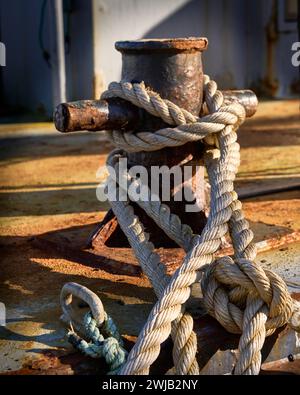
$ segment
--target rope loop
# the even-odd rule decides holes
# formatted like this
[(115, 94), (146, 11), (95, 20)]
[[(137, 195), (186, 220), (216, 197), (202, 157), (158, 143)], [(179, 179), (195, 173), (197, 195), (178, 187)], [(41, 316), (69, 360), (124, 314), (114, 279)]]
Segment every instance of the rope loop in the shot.
[[(244, 259), (238, 259), (234, 261), (231, 257), (228, 256), (218, 259), (208, 267), (201, 283), (203, 298), (206, 307), (210, 314), (218, 320), (218, 316), (221, 315), (222, 324), (228, 332), (238, 333), (242, 333), (243, 317), (243, 311), (247, 304), (247, 298), (250, 293), (252, 297), (259, 298), (266, 307), (268, 311), (267, 315), (266, 328), (269, 334), (273, 333), (276, 329), (288, 323), (292, 316), (293, 310), (293, 301), (283, 280), (276, 274), (269, 270), (265, 270), (254, 262)], [(226, 300), (228, 304), (220, 303), (220, 294), (227, 294)]]

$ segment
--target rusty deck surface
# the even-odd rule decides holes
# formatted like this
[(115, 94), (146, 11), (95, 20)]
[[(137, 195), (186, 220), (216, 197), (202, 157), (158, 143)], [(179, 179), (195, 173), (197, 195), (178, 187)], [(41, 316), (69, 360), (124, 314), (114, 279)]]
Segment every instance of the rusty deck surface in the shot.
[[(105, 373), (105, 366), (100, 362), (90, 360), (75, 353), (65, 340), (65, 327), (60, 321), (59, 292), (64, 283), (68, 281), (78, 282), (94, 290), (101, 298), (107, 310), (115, 319), (130, 345), (141, 329), (155, 299), (148, 281), (140, 276), (138, 265), (133, 261), (130, 251), (123, 251), (122, 260), (115, 251), (108, 249), (104, 258), (94, 256), (85, 246), (87, 238), (108, 210), (108, 204), (97, 201), (95, 190), (100, 179), (96, 179), (96, 172), (105, 162), (106, 156), (112, 147), (105, 141), (100, 133), (82, 133), (71, 135), (61, 135), (49, 124), (33, 125), (0, 125), (1, 163), (0, 185), (1, 213), (0, 236), (1, 240), (0, 301), (5, 303), (7, 311), (7, 326), (0, 328), (0, 372), (15, 374), (68, 374)], [(299, 104), (295, 101), (260, 102), (258, 113), (244, 124), (239, 134), (242, 151), (242, 161), (237, 182), (237, 189), (241, 195), (256, 191), (261, 196), (244, 200), (244, 209), (254, 231), (257, 243), (269, 239), (280, 241), (273, 248), (259, 254), (257, 259), (265, 266), (271, 268), (282, 275), (286, 280), (291, 292), (300, 292), (300, 239), (289, 236), (300, 230), (300, 167), (300, 137)], [(290, 361), (286, 357), (283, 361), (266, 363), (262, 371), (299, 373), (299, 360)], [(124, 260), (128, 265), (126, 274), (120, 274)], [(300, 339), (296, 338), (288, 341), (294, 342), (299, 353)], [(277, 191), (284, 186), (285, 192)]]

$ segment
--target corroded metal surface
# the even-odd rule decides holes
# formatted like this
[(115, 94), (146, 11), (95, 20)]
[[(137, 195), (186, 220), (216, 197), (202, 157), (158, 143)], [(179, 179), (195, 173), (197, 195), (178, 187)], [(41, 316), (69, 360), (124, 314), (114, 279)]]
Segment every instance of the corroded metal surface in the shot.
[(115, 47), (118, 51), (124, 52), (128, 52), (133, 53), (137, 51), (139, 52), (146, 52), (150, 51), (151, 53), (164, 51), (175, 52), (175, 53), (182, 52), (187, 53), (196, 51), (197, 52), (206, 50), (208, 45), (208, 39), (204, 37), (191, 37), (187, 38), (183, 38), (149, 39), (144, 39), (132, 41), (120, 41), (116, 42)]
[(75, 102), (63, 103), (57, 106), (54, 112), (54, 122), (57, 129), (62, 132), (69, 132), (85, 130), (92, 131), (96, 131), (108, 129), (125, 129), (129, 130), (133, 128), (139, 120), (139, 111), (135, 106), (124, 100), (115, 98), (117, 99), (99, 100), (83, 100)]
[[(56, 107), (53, 118), (55, 126), (59, 131), (64, 133), (73, 132), (84, 130), (93, 131), (99, 131), (107, 129), (137, 130), (143, 127), (143, 122), (145, 115), (145, 111), (139, 109), (132, 104), (124, 100), (111, 98), (106, 100), (81, 100), (76, 102), (62, 103)], [(230, 91), (222, 91), (225, 99), (226, 103), (238, 102), (245, 107), (247, 117), (251, 117), (255, 114), (258, 105), (257, 98), (254, 92), (249, 90), (232, 90)]]
[[(201, 53), (206, 47), (206, 40), (193, 38), (191, 39), (149, 40), (118, 42), (115, 47), (122, 53), (122, 80), (143, 82), (151, 89), (157, 92), (162, 96), (194, 114), (198, 115), (202, 106), (203, 92), (203, 77)], [(151, 165), (161, 166), (165, 165), (170, 168), (176, 165), (182, 168), (186, 166), (193, 166), (194, 172), (190, 184), (190, 188), (194, 198), (194, 202), (188, 202), (184, 194), (182, 201), (175, 201), (175, 192), (184, 189), (183, 180), (179, 185), (175, 185), (175, 181), (170, 179), (170, 199), (165, 203), (169, 206), (172, 213), (179, 215), (182, 221), (192, 227), (195, 233), (200, 233), (206, 222), (204, 211), (205, 206), (204, 185), (204, 174), (202, 165), (196, 168), (195, 163), (201, 159), (203, 150), (201, 144), (188, 143), (180, 147), (167, 148), (154, 152), (145, 152), (127, 153), (128, 163), (129, 168), (136, 165), (142, 165), (147, 169), (150, 184)], [(165, 233), (161, 231), (156, 224), (137, 204), (133, 204), (135, 212), (140, 219), (150, 236), (151, 241), (157, 246), (167, 247), (175, 245)], [(145, 113), (143, 117), (142, 131), (154, 131), (167, 125), (163, 120)], [(119, 225), (110, 236), (108, 241), (110, 244), (121, 246), (122, 232)], [(184, 206), (196, 202), (199, 208), (197, 212), (188, 212)], [(101, 237), (101, 229), (96, 231), (92, 246), (97, 250), (97, 237)], [(160, 198), (162, 191), (162, 181), (160, 181)], [(198, 183), (195, 189), (195, 182), (196, 178)]]
[(246, 114), (246, 117), (251, 117), (256, 113), (258, 105), (258, 100), (256, 95), (253, 91), (249, 90), (225, 90), (227, 91), (222, 91), (224, 98), (225, 102), (228, 103), (238, 102), (244, 106)]

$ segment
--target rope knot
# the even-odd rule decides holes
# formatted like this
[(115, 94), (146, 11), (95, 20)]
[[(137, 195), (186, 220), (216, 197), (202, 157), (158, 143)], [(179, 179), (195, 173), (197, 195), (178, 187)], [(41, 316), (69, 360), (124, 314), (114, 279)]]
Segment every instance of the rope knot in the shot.
[(112, 337), (108, 337), (110, 338), (105, 339), (103, 343), (103, 354), (105, 357), (106, 362), (110, 367), (110, 374), (116, 374), (118, 370), (122, 367), (125, 361), (126, 361), (127, 353), (121, 346), (118, 341), (118, 340)]
[(263, 268), (250, 260), (244, 259), (236, 259), (235, 261), (227, 256), (216, 260), (206, 271), (202, 283), (202, 288), (205, 305), (209, 313), (217, 319), (225, 329), (232, 333), (242, 333), (244, 329), (247, 314), (251, 309), (254, 323), (255, 315), (253, 312), (265, 314), (265, 324), (266, 334), (270, 335), (278, 328), (286, 324), (291, 320), (294, 310), (294, 303), (289, 293), (285, 283), (278, 275), (271, 271)]

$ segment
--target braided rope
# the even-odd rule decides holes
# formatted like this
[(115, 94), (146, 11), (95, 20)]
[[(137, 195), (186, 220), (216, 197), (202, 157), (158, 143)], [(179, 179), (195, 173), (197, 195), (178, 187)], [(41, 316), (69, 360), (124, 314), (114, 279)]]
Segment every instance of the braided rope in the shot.
[[(235, 370), (235, 374), (258, 374), (261, 362), (260, 350), (264, 342), (265, 336), (273, 333), (277, 328), (282, 326), (286, 323), (290, 323), (293, 316), (294, 302), (288, 293), (286, 285), (280, 277), (271, 271), (263, 269), (253, 262), (247, 259), (239, 259), (235, 261), (229, 257), (224, 257), (215, 261), (207, 270), (201, 284), (204, 295), (204, 303), (210, 315), (214, 316), (230, 333), (242, 333), (239, 345), (240, 354), (252, 354), (251, 358), (239, 358)], [(222, 305), (217, 301), (222, 300)], [(256, 342), (256, 347), (251, 346)]]
[[(136, 256), (139, 261), (143, 271), (147, 276), (152, 284), (157, 296), (161, 296), (168, 283), (169, 278), (165, 273), (164, 268), (161, 264), (159, 255), (154, 252), (154, 245), (149, 241), (149, 236), (144, 230), (143, 226), (136, 215), (134, 215), (133, 209), (128, 202), (115, 202), (111, 201), (110, 203), (113, 210), (118, 219), (121, 228), (127, 237), (130, 244), (134, 251)], [(179, 318), (172, 323), (172, 337), (175, 343), (177, 339), (181, 339), (179, 345), (184, 344), (184, 347), (174, 348), (174, 361), (177, 374), (199, 374), (199, 368), (196, 359), (197, 348), (196, 335), (193, 331), (193, 320), (190, 314), (182, 312)], [(177, 222), (178, 230), (182, 228), (179, 217)], [(139, 374), (147, 374), (146, 370), (141, 369)], [(184, 363), (182, 363), (185, 357), (188, 356), (188, 360)], [(110, 188), (114, 187), (115, 183), (111, 182)], [(155, 217), (158, 224), (158, 217)], [(163, 210), (157, 210), (160, 212)]]
[[(209, 264), (213, 261), (213, 253), (220, 247), (221, 239), (228, 231), (227, 222), (231, 215), (230, 205), (237, 195), (233, 192), (227, 192), (222, 195), (222, 200), (217, 194), (213, 196), (211, 212), (206, 226), (201, 236), (195, 237), (194, 245), (188, 253), (182, 265), (173, 276), (160, 299), (150, 314), (148, 320), (139, 337), (135, 346), (129, 355), (127, 362), (120, 372), (123, 374), (140, 374), (140, 368), (142, 372), (149, 371), (150, 366), (154, 361), (160, 350), (160, 344), (170, 335), (170, 325), (172, 321), (180, 316), (182, 307), (188, 299), (190, 295), (190, 286), (197, 280), (198, 276), (197, 271), (203, 266)], [(207, 167), (213, 171), (208, 174), (214, 174), (218, 171), (219, 161), (214, 161)], [(227, 127), (224, 139), (230, 131)], [(210, 179), (213, 187), (214, 185), (214, 180)], [(234, 156), (230, 156), (233, 158), (232, 162), (235, 162)]]
[[(172, 334), (174, 369), (168, 371), (180, 374), (198, 374), (199, 370), (196, 358), (197, 346), (192, 317), (185, 312), (185, 304), (190, 297), (192, 284), (201, 281), (204, 302), (208, 312), (220, 322), (229, 332), (241, 334), (239, 345), (239, 357), (234, 370), (234, 374), (258, 374), (261, 363), (261, 350), (266, 336), (287, 323), (296, 330), (300, 331), (300, 304), (292, 300), (282, 279), (271, 271), (264, 270), (254, 263), (256, 252), (253, 242), (253, 234), (242, 212), (242, 206), (234, 189), (234, 182), (240, 159), (236, 131), (245, 118), (245, 109), (239, 104), (235, 103), (227, 105), (215, 82), (204, 76), (204, 93), (203, 118), (196, 117), (150, 90), (142, 83), (111, 83), (108, 90), (101, 98), (120, 97), (162, 119), (171, 126), (154, 132), (139, 132), (107, 131), (108, 138), (120, 149), (109, 155), (107, 162), (117, 173), (118, 178), (110, 171), (108, 182), (110, 187), (120, 189), (124, 183), (115, 186), (120, 177), (125, 181), (125, 185), (134, 183), (138, 186), (138, 180), (131, 177), (127, 172), (118, 173), (117, 165), (124, 152), (153, 151), (163, 148), (182, 145), (190, 141), (204, 140), (209, 145), (204, 159), (211, 187), (210, 210), (206, 225), (201, 235), (194, 235), (190, 227), (181, 223), (180, 218), (170, 212), (168, 206), (150, 199), (137, 202), (168, 236), (186, 251), (186, 256), (181, 266), (171, 278), (165, 275), (164, 269), (138, 217), (134, 213), (130, 200), (134, 200), (128, 191), (127, 201), (110, 201), (112, 208), (139, 261), (144, 272), (149, 278), (158, 297), (148, 319), (126, 361), (120, 370), (120, 374), (148, 374), (151, 365), (159, 355), (161, 343)], [(235, 256), (214, 260), (214, 255), (221, 245), (221, 240), (228, 231), (231, 237)]]
[[(69, 332), (68, 330), (67, 337), (68, 341), (77, 349), (87, 356), (94, 358), (104, 358), (110, 369), (109, 374), (117, 374), (124, 363), (126, 359), (127, 353), (123, 347), (123, 342), (116, 329), (115, 325), (112, 320), (111, 317), (107, 316), (103, 324), (105, 328), (99, 328), (90, 311), (84, 317), (85, 337), (90, 341), (87, 341), (76, 334), (72, 328)], [(105, 338), (101, 332), (105, 333), (105, 329), (110, 331), (113, 330), (114, 335)]]

